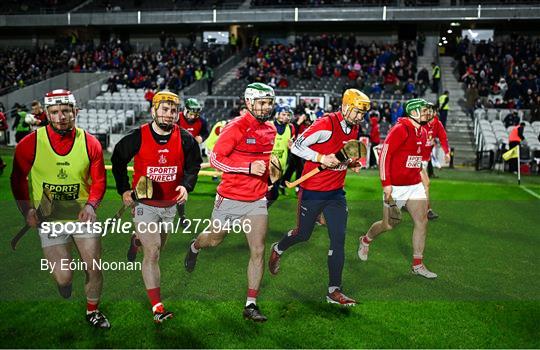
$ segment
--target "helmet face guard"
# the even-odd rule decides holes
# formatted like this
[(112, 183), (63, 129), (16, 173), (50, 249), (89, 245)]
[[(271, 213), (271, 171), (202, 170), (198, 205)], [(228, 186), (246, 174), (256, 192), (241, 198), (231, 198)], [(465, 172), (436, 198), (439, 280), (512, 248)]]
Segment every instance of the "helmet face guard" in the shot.
[[(178, 112), (178, 108), (180, 101), (179, 96), (171, 92), (166, 91), (162, 91), (157, 93), (154, 97), (152, 101), (152, 109), (151, 111), (153, 120), (160, 129), (164, 131), (171, 131), (173, 127), (178, 121), (179, 117)], [(166, 115), (169, 114), (170, 118)]]
[(343, 95), (342, 102), (342, 114), (347, 124), (352, 125), (359, 125), (363, 119), (366, 113), (370, 110), (371, 106), (371, 102), (368, 96), (362, 92), (356, 89), (347, 89)]
[(278, 122), (286, 124), (286, 123), (290, 122), (291, 119), (294, 114), (290, 106), (283, 106), (278, 108), (277, 109), (276, 120), (277, 118)]
[(47, 93), (44, 99), (44, 104), (47, 117), (53, 130), (61, 135), (65, 135), (72, 131), (75, 126), (75, 120), (77, 112), (76, 107), (76, 101), (74, 95), (68, 90), (62, 89), (58, 89)]
[(259, 83), (252, 83), (246, 88), (244, 96), (248, 110), (254, 117), (261, 121), (267, 121), (271, 119), (275, 100), (275, 94), (273, 88), (265, 84)]
[(405, 106), (405, 110), (408, 118), (409, 118), (418, 124), (423, 125), (427, 124), (430, 112), (429, 103), (423, 99), (417, 98), (416, 99), (412, 99), (407, 102)]
[(190, 98), (186, 100), (185, 104), (184, 113), (184, 117), (188, 123), (193, 123), (198, 118), (199, 118), (202, 110), (202, 106), (199, 103), (195, 98)]

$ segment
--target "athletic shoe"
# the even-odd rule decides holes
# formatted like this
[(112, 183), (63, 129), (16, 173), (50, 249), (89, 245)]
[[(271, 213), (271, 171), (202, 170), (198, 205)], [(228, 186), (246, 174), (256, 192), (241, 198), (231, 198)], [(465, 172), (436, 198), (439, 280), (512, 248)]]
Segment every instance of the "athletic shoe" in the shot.
[(429, 209), (427, 214), (428, 220), (434, 220), (438, 218), (440, 216), (431, 209)]
[(361, 261), (366, 261), (368, 260), (369, 246), (370, 245), (365, 244), (363, 240), (364, 236), (361, 236), (360, 239), (360, 243), (358, 251), (358, 255)]
[(163, 305), (159, 305), (156, 309), (153, 314), (154, 322), (159, 324), (164, 322), (164, 321), (168, 319), (173, 318), (173, 313), (164, 309)]
[(354, 306), (358, 303), (355, 300), (344, 295), (340, 289), (336, 289), (334, 292), (330, 293), (327, 294), (326, 299), (328, 303), (337, 304), (344, 306)]
[(426, 278), (431, 279), (437, 278), (437, 274), (434, 273), (428, 270), (423, 264), (418, 264), (420, 265), (413, 266), (412, 269), (412, 273)]
[(263, 322), (267, 321), (267, 317), (262, 314), (259, 309), (257, 305), (252, 303), (245, 307), (243, 311), (243, 316), (245, 320), (251, 320), (255, 322)]
[(127, 260), (130, 262), (135, 262), (139, 247), (141, 246), (141, 243), (139, 239), (137, 239), (136, 235), (132, 234), (130, 241), (130, 245), (128, 249), (127, 256)]
[(278, 242), (276, 242), (271, 245), (271, 253), (269, 261), (269, 270), (272, 275), (276, 275), (279, 271), (280, 263), (280, 254), (276, 252), (275, 248), (278, 244)]
[(108, 329), (111, 327), (110, 324), (105, 315), (98, 310), (96, 310), (86, 315), (86, 319), (88, 323), (92, 326), (96, 328), (104, 329)]
[(195, 240), (194, 238), (190, 243), (188, 247), (187, 253), (185, 257), (184, 264), (185, 268), (188, 272), (192, 272), (194, 270), (197, 260), (198, 253), (194, 253), (191, 248), (192, 244), (196, 241)]

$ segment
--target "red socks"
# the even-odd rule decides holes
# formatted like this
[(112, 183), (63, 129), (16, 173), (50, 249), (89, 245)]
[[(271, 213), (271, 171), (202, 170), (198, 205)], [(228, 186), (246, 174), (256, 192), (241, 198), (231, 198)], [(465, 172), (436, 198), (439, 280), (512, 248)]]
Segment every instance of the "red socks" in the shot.
[(89, 314), (97, 310), (98, 308), (99, 301), (97, 300), (91, 300), (87, 299), (87, 314)]
[(423, 256), (419, 255), (414, 255), (413, 258), (413, 266), (422, 265), (423, 263)]
[(160, 289), (160, 287), (156, 287), (158, 288), (148, 289), (147, 290), (147, 294), (151, 304), (153, 308), (158, 304), (162, 303), (161, 302)]
[(246, 306), (250, 305), (251, 304), (256, 304), (256, 299), (258, 294), (258, 290), (252, 289), (248, 289), (247, 295)]
[(366, 236), (368, 235), (364, 235), (362, 239), (362, 242), (367, 245), (369, 245), (372, 241), (372, 239), (370, 239)]

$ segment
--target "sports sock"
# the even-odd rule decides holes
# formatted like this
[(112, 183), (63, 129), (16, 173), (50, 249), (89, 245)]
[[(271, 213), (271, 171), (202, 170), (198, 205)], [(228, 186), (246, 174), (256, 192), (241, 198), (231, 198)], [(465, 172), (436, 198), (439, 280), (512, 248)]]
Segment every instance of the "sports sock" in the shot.
[(164, 307), (162, 303), (161, 302), (156, 304), (152, 307), (152, 308), (153, 313), (159, 312), (163, 313), (164, 311)]
[(155, 308), (157, 304), (161, 304), (160, 287), (156, 287), (158, 288), (147, 289), (147, 294), (154, 311), (154, 306)]
[(329, 288), (328, 286), (328, 291), (330, 294), (334, 292), (334, 291), (339, 289), (339, 287), (334, 286), (330, 286)]
[(200, 247), (198, 248), (196, 248), (196, 241), (195, 241), (191, 244), (190, 248), (191, 246), (191, 251), (196, 254), (199, 252)]
[(423, 263), (423, 256), (421, 255), (413, 255), (413, 267), (415, 266), (422, 265)]
[(86, 313), (89, 314), (97, 310), (98, 308), (99, 300), (95, 299), (91, 299), (87, 298), (87, 309)]
[(279, 250), (279, 243), (275, 245), (274, 246), (274, 251), (280, 255), (284, 254), (283, 253), (283, 251), (281, 250)]
[(362, 241), (365, 245), (369, 245), (372, 241), (372, 239), (371, 239), (366, 235), (364, 235), (362, 239)]
[(248, 289), (247, 294), (246, 306), (252, 304), (256, 305), (256, 299), (258, 294), (258, 290), (252, 289)]

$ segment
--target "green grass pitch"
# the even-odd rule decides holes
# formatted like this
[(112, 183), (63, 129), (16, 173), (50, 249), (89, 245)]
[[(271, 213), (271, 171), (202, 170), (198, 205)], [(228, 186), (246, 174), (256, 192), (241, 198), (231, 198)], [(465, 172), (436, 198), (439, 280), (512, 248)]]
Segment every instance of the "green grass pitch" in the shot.
[[(430, 223), (425, 257), (426, 265), (440, 276), (434, 281), (410, 275), (412, 222), (405, 213), (403, 223), (393, 231), (384, 234), (373, 244), (368, 262), (362, 262), (357, 258), (358, 239), (381, 214), (381, 188), (376, 171), (366, 171), (359, 175), (349, 174), (346, 187), (349, 211), (344, 278), (344, 291), (361, 302), (356, 308), (344, 309), (326, 304), (324, 299), (327, 282), (326, 256), (329, 242), (326, 227), (317, 227), (310, 241), (292, 248), (283, 255), (280, 274), (275, 276), (265, 273), (258, 303), (270, 319), (266, 324), (254, 324), (243, 320), (241, 315), (246, 289), (247, 244), (242, 234), (231, 234), (220, 247), (202, 252), (196, 270), (190, 275), (183, 268), (184, 252), (193, 234), (172, 234), (161, 256), (162, 294), (166, 306), (175, 313), (175, 318), (159, 327), (153, 323), (140, 271), (105, 271), (101, 309), (109, 318), (113, 327), (108, 331), (91, 330), (84, 320), (84, 273), (75, 272), (73, 297), (66, 301), (59, 297), (52, 277), (40, 268), (41, 251), (36, 231), (31, 231), (22, 239), (16, 252), (10, 251), (9, 240), (24, 223), (12, 199), (9, 183), (12, 150), (2, 150), (0, 154), (10, 165), (0, 177), (0, 247), (0, 343), (1, 347), (122, 348), (160, 347), (287, 348), (361, 348), (366, 347), (389, 348), (540, 348), (540, 200), (517, 186), (515, 176), (459, 170), (438, 171), (439, 178), (432, 180), (432, 206), (442, 217)], [(294, 193), (290, 192), (270, 209), (267, 252), (271, 242), (277, 241), (295, 222), (296, 203)], [(187, 217), (205, 219), (211, 214), (216, 183), (202, 176), (187, 205)], [(112, 234), (103, 238), (103, 260), (124, 262), (128, 241), (128, 235)], [(97, 217), (102, 220), (113, 215), (120, 205), (113, 178), (109, 173), (106, 197)], [(523, 177), (523, 182), (528, 190), (540, 195), (540, 177)]]

